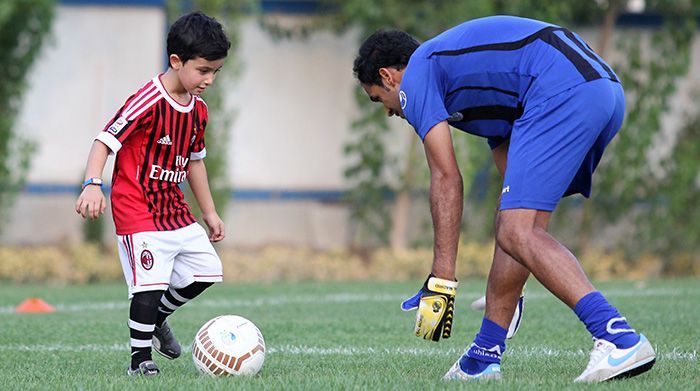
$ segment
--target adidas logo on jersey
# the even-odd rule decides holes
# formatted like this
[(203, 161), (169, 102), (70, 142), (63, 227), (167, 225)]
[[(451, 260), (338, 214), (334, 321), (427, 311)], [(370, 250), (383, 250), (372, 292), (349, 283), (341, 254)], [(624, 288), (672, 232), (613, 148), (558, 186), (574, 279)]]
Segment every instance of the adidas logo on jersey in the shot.
[(168, 134), (158, 140), (157, 143), (159, 144), (168, 145), (172, 145), (172, 142)]

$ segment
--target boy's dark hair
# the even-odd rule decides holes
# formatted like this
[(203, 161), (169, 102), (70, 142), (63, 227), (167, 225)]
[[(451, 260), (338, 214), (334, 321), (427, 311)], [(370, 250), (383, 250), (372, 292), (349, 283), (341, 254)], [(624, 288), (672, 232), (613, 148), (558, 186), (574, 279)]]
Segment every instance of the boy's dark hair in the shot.
[(226, 57), (231, 44), (225, 33), (221, 24), (215, 19), (206, 15), (200, 11), (196, 11), (183, 16), (173, 23), (169, 31), (167, 39), (167, 49), (168, 55), (175, 54), (181, 59), (183, 63), (193, 58), (200, 57), (210, 61), (221, 59)]
[(407, 33), (399, 30), (378, 30), (364, 41), (359, 50), (359, 53), (354, 62), (353, 71), (355, 75), (362, 84), (375, 85), (382, 85), (379, 69), (385, 67), (393, 67), (400, 70), (406, 66), (411, 56), (420, 44), (417, 40)]

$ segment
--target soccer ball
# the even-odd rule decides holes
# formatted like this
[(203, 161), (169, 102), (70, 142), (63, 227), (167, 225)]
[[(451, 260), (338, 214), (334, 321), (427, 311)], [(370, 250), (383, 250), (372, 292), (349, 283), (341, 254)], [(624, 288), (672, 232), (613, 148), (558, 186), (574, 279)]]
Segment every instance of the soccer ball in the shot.
[(235, 315), (223, 315), (212, 319), (205, 323), (197, 333), (192, 345), (192, 357), (197, 369), (203, 373), (213, 376), (246, 375), (255, 375), (261, 370), (265, 357), (265, 344), (262, 334), (256, 326), (246, 318)]

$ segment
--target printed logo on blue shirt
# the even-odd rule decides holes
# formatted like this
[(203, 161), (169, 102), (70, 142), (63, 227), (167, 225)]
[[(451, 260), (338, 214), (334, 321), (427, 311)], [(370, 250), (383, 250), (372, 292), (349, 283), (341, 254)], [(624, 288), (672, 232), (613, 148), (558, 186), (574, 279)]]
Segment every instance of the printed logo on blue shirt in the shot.
[(402, 110), (405, 109), (407, 102), (407, 98), (406, 94), (402, 89), (399, 93), (399, 97), (400, 105)]

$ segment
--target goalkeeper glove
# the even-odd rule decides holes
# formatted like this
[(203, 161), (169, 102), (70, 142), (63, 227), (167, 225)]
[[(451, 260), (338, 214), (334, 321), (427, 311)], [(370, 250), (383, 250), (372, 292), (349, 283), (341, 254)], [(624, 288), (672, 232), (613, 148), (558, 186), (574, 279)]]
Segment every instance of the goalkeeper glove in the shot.
[(451, 334), (452, 324), (454, 313), (454, 299), (459, 282), (442, 279), (430, 275), (419, 292), (412, 297), (406, 300), (401, 304), (402, 310), (407, 311), (418, 309), (416, 317), (414, 332), (416, 336), (429, 340), (439, 341), (440, 337), (445, 338), (449, 338)]

